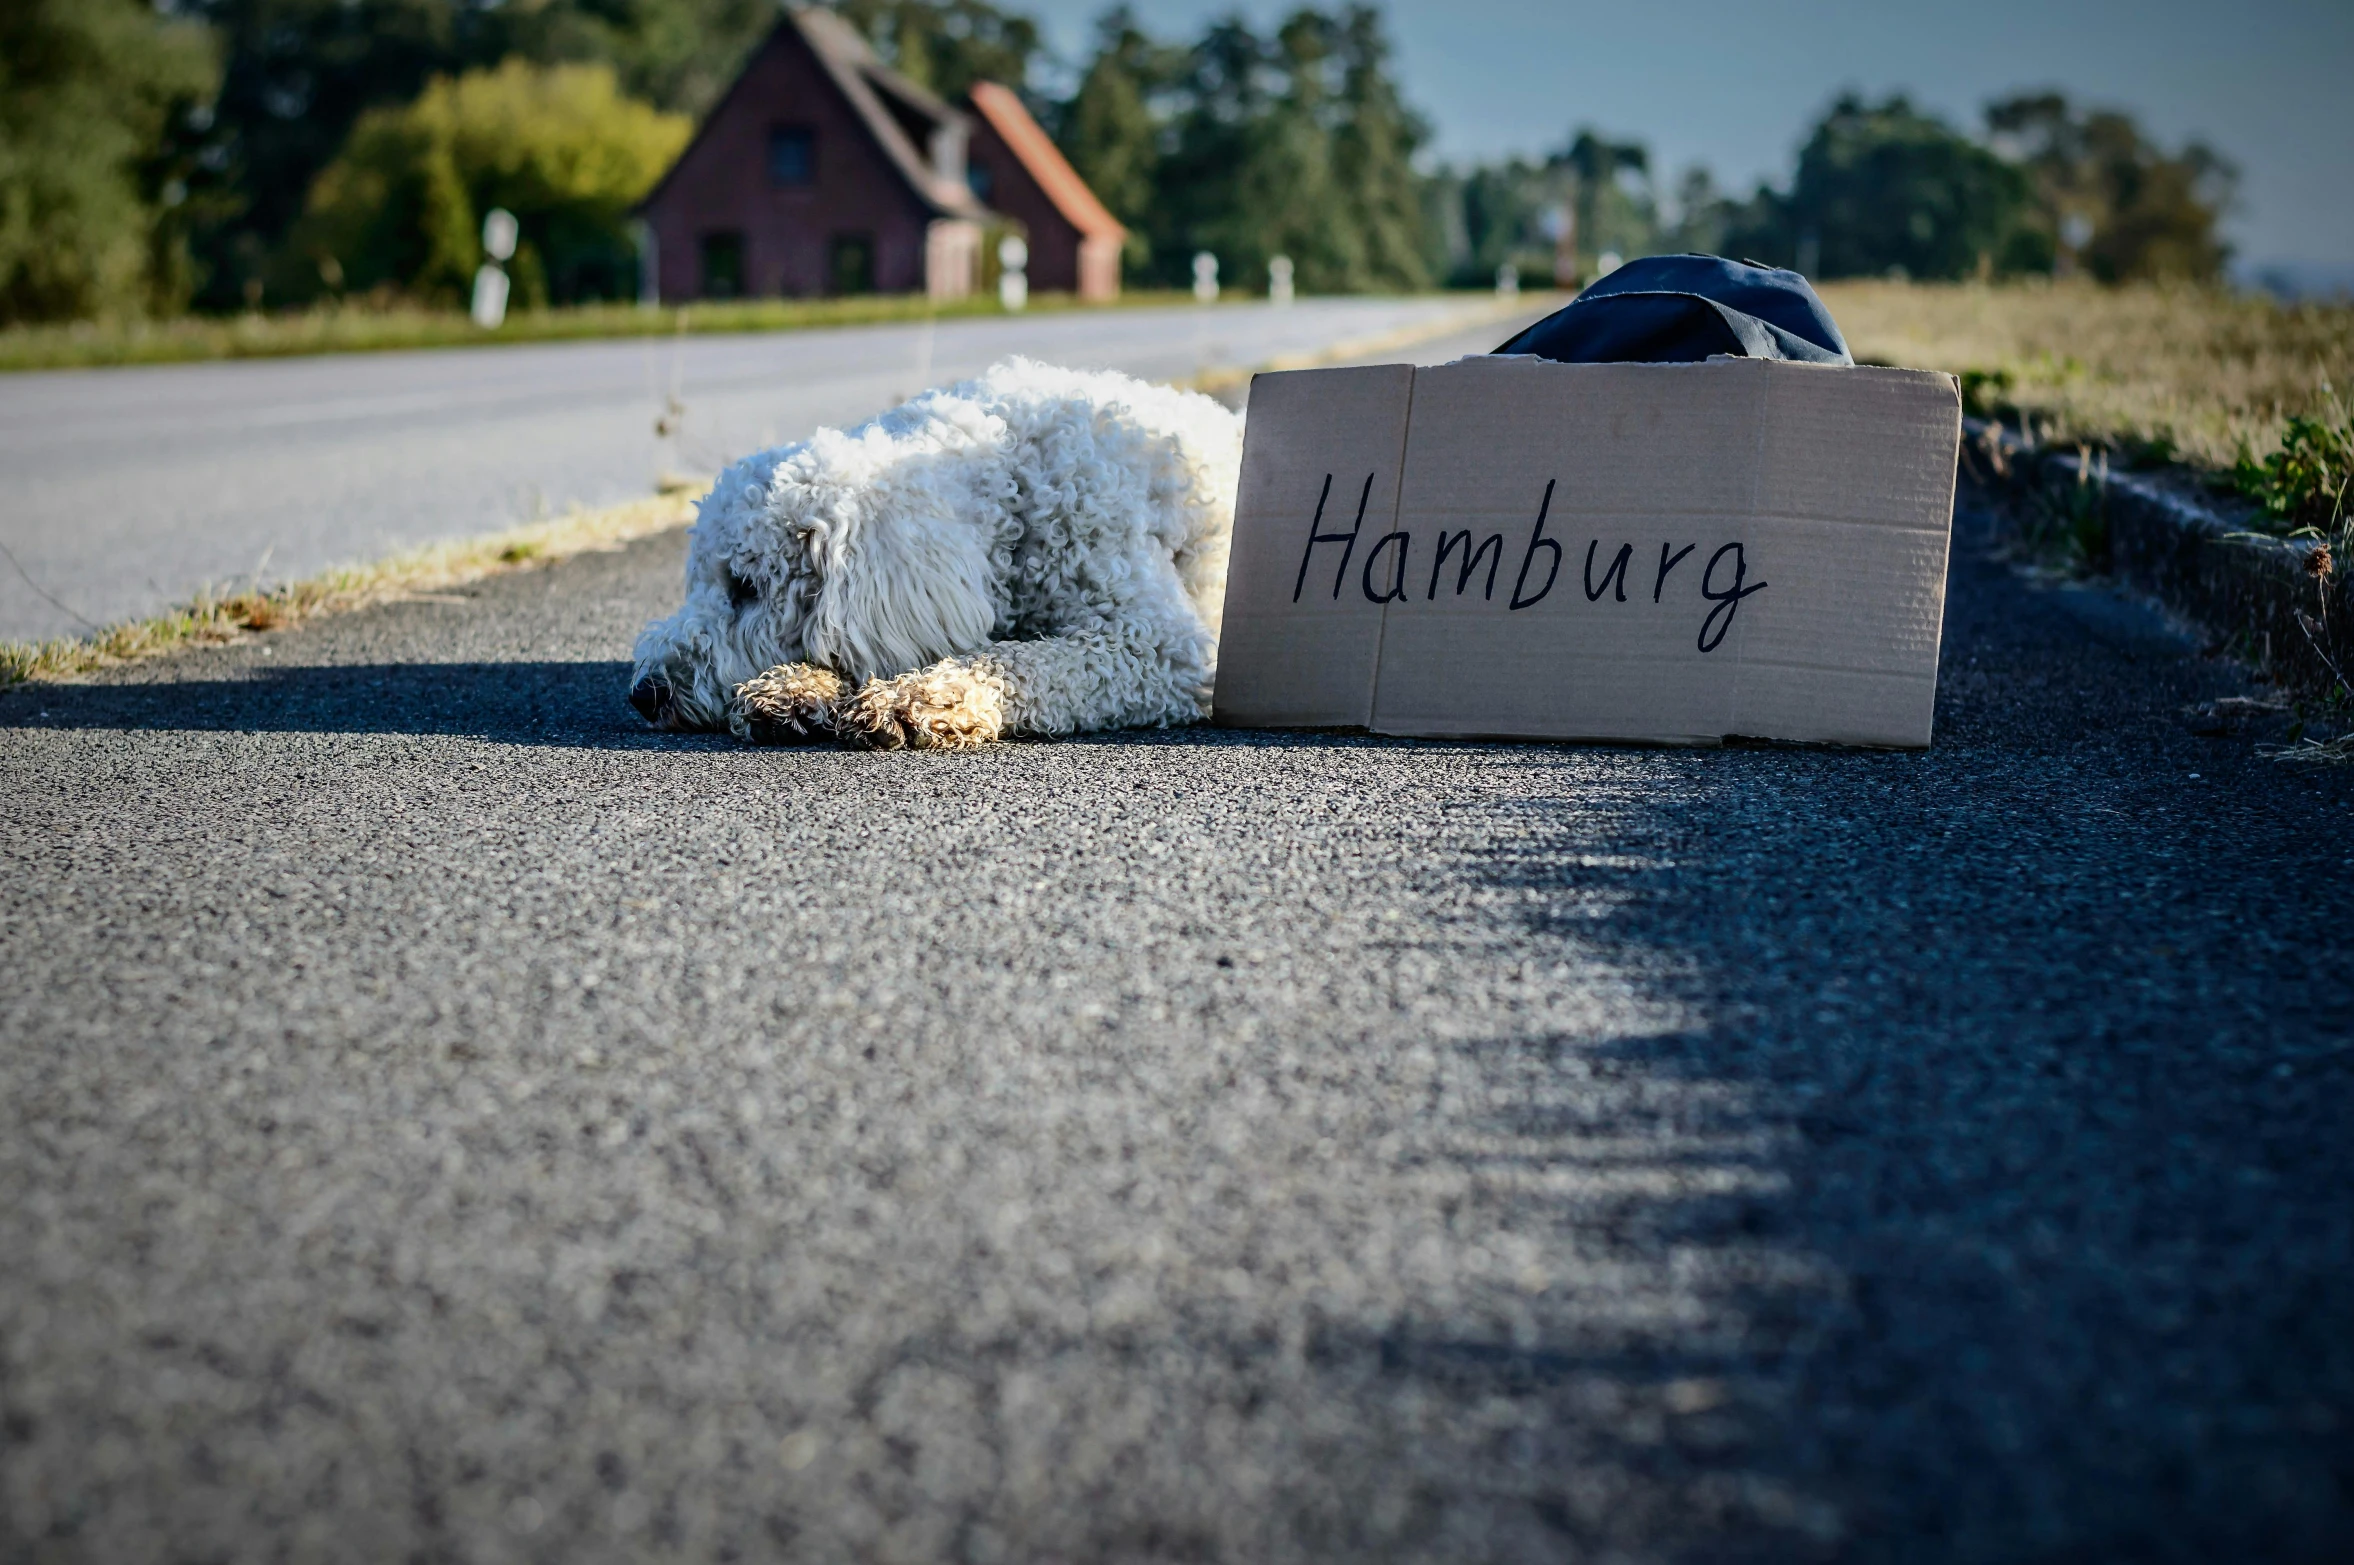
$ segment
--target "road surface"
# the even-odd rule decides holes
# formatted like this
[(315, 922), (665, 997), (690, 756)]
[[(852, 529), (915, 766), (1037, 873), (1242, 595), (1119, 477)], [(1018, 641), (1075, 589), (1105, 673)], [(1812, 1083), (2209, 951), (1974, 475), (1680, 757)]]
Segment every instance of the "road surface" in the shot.
[[(204, 588), (293, 579), (436, 539), (497, 530), (537, 516), (643, 497), (664, 474), (709, 475), (745, 452), (866, 416), (926, 386), (968, 375), (1011, 353), (1168, 379), (1437, 326), (1493, 307), (1478, 299), (1427, 297), (1049, 313), (914, 325), (372, 354), (0, 376), (0, 546), (0, 639), (43, 639), (160, 610)], [(1480, 350), (1508, 333), (1478, 332)]]
[(2240, 685), (2148, 612), (2093, 588), (2030, 588), (1987, 557), (1984, 518), (1966, 510), (1955, 555), (1936, 747), (1921, 754), (1480, 745), (1191, 730), (943, 754), (765, 751), (648, 733), (623, 704), (626, 646), (677, 594), (680, 535), (77, 684), (0, 695), (0, 1556), (37, 1561), (1003, 1561), (2340, 1560), (2354, 1556), (2353, 774), (2287, 768), (2181, 714)]

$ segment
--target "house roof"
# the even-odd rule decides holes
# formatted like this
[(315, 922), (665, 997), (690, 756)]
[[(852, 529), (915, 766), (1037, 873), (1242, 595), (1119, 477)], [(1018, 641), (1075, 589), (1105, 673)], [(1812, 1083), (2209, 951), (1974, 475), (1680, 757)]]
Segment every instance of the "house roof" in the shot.
[[(778, 29), (791, 28), (804, 43), (907, 185), (935, 216), (987, 222), (994, 216), (972, 193), (960, 167), (946, 174), (934, 165), (930, 146), (919, 147), (886, 98), (894, 101), (907, 117), (935, 132), (946, 131), (960, 143), (969, 137), (972, 119), (885, 65), (856, 29), (831, 11), (812, 6), (786, 6)], [(637, 207), (641, 213), (655, 204), (712, 126), (719, 122), (752, 73), (749, 65), (697, 130), (695, 138)]]
[(1011, 90), (995, 82), (979, 81), (970, 88), (969, 101), (1023, 165), (1059, 213), (1085, 237), (1124, 240), (1127, 231), (1105, 207)]
[(970, 133), (967, 117), (884, 64), (857, 30), (834, 12), (811, 6), (787, 9), (787, 24), (795, 27), (901, 174), (939, 215), (983, 221), (990, 217), (959, 173), (946, 175), (934, 167), (928, 148), (918, 148), (881, 97), (888, 93), (919, 119), (962, 136)]

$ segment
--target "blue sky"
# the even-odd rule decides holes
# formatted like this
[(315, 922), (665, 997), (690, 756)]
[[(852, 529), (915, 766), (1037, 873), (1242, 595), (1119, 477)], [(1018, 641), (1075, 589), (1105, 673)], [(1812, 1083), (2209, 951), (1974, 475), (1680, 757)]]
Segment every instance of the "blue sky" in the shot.
[[(2054, 85), (2081, 99), (2127, 106), (2166, 143), (2198, 135), (2242, 165), (2241, 202), (2227, 225), (2245, 263), (2293, 262), (2324, 266), (2354, 282), (2354, 0), (2141, 0), (1980, 0), (1932, 5), (1899, 0), (1787, 0), (1779, 6), (1709, 0), (1556, 0), (1391, 0), (1385, 5), (1409, 97), (1438, 127), (1437, 153), (1456, 160), (1549, 149), (1581, 122), (1647, 141), (1667, 175), (1701, 161), (1734, 190), (1785, 177), (1806, 128), (1838, 89), (1899, 90), (1975, 129), (1985, 100), (2017, 87)], [(1137, 0), (1147, 27), (1164, 36), (1191, 36), (1208, 18), (1240, 11), (1264, 23), (1293, 7), (1277, 0)], [(1102, 0), (1013, 0), (1013, 7), (1040, 16), (1064, 56), (1080, 58)]]

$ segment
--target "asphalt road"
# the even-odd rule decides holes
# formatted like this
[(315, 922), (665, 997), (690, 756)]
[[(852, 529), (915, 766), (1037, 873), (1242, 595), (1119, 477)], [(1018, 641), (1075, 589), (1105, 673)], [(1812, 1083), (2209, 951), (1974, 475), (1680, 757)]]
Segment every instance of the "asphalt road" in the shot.
[[(868, 415), (927, 386), (971, 374), (1012, 353), (1171, 380), (1461, 319), (1482, 301), (1430, 297), (1053, 313), (915, 325), (374, 354), (0, 376), (0, 546), (0, 640), (66, 635), (167, 607), (205, 587), (293, 579), (436, 539), (496, 530), (536, 516), (646, 496), (663, 474), (710, 474), (745, 452)], [(675, 402), (667, 436), (655, 427)], [(1506, 333), (1480, 332), (1482, 350)]]
[(1956, 549), (1936, 747), (1923, 754), (1468, 745), (1193, 730), (939, 754), (761, 750), (647, 733), (622, 703), (629, 638), (675, 597), (680, 536), (0, 702), (0, 1557), (38, 1561), (2341, 1560), (2354, 1554), (2354, 773), (2289, 769), (2183, 719), (2185, 705), (2242, 687), (2146, 611), (2092, 588), (2032, 588), (1989, 560), (1975, 512)]

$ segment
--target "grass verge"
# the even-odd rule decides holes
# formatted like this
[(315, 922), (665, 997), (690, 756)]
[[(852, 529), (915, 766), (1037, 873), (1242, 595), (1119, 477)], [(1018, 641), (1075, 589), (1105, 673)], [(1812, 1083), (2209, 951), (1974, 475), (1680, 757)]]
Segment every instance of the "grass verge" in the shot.
[(500, 572), (539, 565), (590, 551), (613, 548), (688, 522), (700, 488), (682, 486), (649, 498), (599, 510), (584, 510), (481, 537), (435, 542), (372, 564), (340, 568), (295, 583), (231, 594), (204, 594), (166, 613), (114, 626), (85, 638), (62, 638), (38, 643), (0, 642), (0, 689), (34, 680), (67, 679), (194, 645), (227, 643), (315, 618), (416, 593), (457, 587)]
[[(2236, 528), (2218, 544), (2278, 548), (2271, 539), (2300, 541), (2298, 561), (2316, 596), (2316, 613), (2297, 608), (2282, 631), (2309, 643), (2329, 680), (2299, 719), (2342, 725), (2354, 710), (2354, 670), (2342, 658), (2347, 636), (2331, 620), (2349, 602), (2340, 578), (2354, 561), (2354, 424), (2343, 397), (2354, 384), (2354, 305), (2284, 304), (2267, 297), (2180, 286), (2103, 287), (2080, 281), (1931, 285), (1878, 281), (1827, 284), (1820, 290), (1861, 360), (1946, 370), (1960, 378), (1967, 411), (2018, 433), (2034, 448), (2075, 454), (2074, 481), (2039, 486), (2029, 497), (2020, 540), (2037, 562), (2081, 575), (2111, 570), (2109, 473), (2138, 470)], [(2354, 733), (2331, 740), (2300, 738), (2272, 753), (2286, 762), (2354, 762)], [(2249, 638), (2247, 624), (2216, 623), (2217, 629)]]
[[(445, 347), (710, 333), (761, 332), (1005, 314), (996, 299), (979, 296), (942, 305), (916, 296), (873, 296), (816, 300), (760, 299), (647, 309), (631, 304), (602, 304), (517, 312), (495, 331), (478, 328), (462, 313), (403, 306), (375, 307), (352, 305), (293, 313), (8, 328), (0, 331), (0, 372)], [(1039, 313), (1192, 303), (1191, 294), (1172, 291), (1125, 292), (1115, 304), (1087, 304), (1068, 294), (1032, 294), (1028, 311)]]
[(2354, 305), (2312, 303), (2288, 305), (2263, 297), (2181, 286), (2100, 287), (2087, 281), (1944, 285), (1875, 281), (1826, 284), (1821, 292), (1861, 360), (1949, 371), (1961, 379), (1971, 413), (2004, 422), (2036, 444), (2103, 448), (2128, 465), (2178, 463), (2225, 482), (2241, 462), (2280, 449), (2295, 420), (2344, 421), (2336, 393), (2354, 386)]

